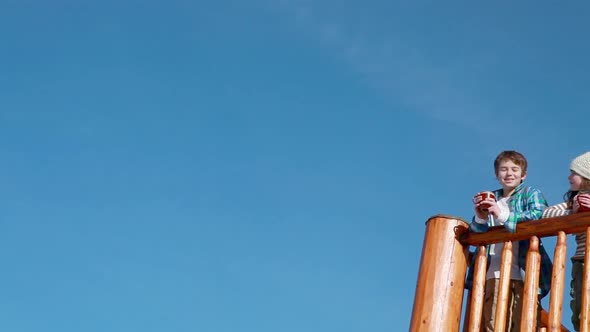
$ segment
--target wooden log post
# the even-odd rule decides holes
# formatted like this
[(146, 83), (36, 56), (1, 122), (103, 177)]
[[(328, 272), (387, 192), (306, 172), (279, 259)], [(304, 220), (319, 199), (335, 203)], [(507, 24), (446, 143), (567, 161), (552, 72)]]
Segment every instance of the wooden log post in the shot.
[(565, 274), (567, 250), (567, 238), (565, 232), (559, 232), (555, 248), (550, 297), (548, 330), (551, 332), (559, 332), (561, 329), (562, 308), (563, 302), (563, 297)]
[(410, 328), (410, 332), (453, 331), (460, 331), (461, 312), (464, 292), (464, 284), (468, 261), (468, 246), (464, 246), (458, 241), (458, 237), (468, 231), (468, 224), (462, 219), (450, 216), (438, 215), (432, 217), (427, 221), (420, 266), (418, 275)]
[(539, 250), (539, 240), (536, 236), (532, 236), (530, 241), (529, 250), (527, 254), (526, 265), (526, 271), (524, 283), (524, 288), (522, 304), (522, 308), (521, 323), (519, 331), (528, 332), (532, 332), (537, 330), (538, 298), (539, 279), (541, 256)]
[(507, 330), (508, 322), (509, 299), (511, 298), (510, 293), (510, 278), (513, 255), (513, 245), (511, 241), (505, 241), (503, 247), (501, 259), (501, 265), (500, 278), (498, 288), (498, 301), (495, 309), (494, 324), (495, 322), (494, 331), (499, 332), (503, 332)]
[(468, 318), (465, 323), (468, 327), (467, 332), (480, 332), (482, 324), (482, 320), (484, 296), (486, 278), (487, 258), (487, 251), (486, 246), (479, 246), (475, 260), (473, 283), (471, 291), (472, 295), (470, 305), (466, 311), (466, 315)]

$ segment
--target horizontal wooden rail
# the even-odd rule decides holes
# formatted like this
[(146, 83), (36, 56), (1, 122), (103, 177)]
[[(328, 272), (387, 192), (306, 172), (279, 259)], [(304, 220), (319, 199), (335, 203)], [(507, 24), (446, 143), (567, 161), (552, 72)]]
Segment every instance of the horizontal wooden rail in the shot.
[(529, 221), (518, 223), (516, 233), (510, 233), (502, 226), (491, 227), (489, 231), (483, 233), (467, 232), (463, 229), (455, 230), (459, 241), (464, 245), (468, 245), (477, 246), (503, 242), (506, 241), (516, 241), (529, 239), (533, 236), (542, 237), (555, 236), (561, 231), (568, 234), (585, 232), (590, 225), (590, 212), (585, 212), (566, 216)]

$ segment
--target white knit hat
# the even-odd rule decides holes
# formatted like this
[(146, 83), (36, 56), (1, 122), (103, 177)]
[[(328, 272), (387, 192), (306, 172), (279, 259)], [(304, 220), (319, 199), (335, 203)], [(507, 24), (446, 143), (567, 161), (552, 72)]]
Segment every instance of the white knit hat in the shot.
[(583, 177), (587, 179), (590, 179), (590, 152), (587, 152), (577, 157), (571, 162), (570, 169)]

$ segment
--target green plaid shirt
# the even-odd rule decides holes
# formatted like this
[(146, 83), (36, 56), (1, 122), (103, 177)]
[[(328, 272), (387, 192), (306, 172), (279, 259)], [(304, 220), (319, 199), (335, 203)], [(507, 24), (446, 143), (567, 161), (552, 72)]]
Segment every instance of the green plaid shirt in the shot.
[[(542, 193), (538, 190), (521, 183), (515, 190), (508, 200), (508, 204), (510, 209), (510, 214), (504, 226), (509, 232), (516, 233), (517, 224), (526, 221), (540, 219), (544, 210), (547, 206), (547, 202)], [(541, 241), (539, 249), (541, 256), (541, 260), (539, 284), (539, 300), (547, 295), (550, 289), (551, 283), (552, 270), (553, 266), (551, 260), (544, 247)], [(524, 279), (526, 264), (526, 258), (529, 247), (529, 240), (519, 241), (518, 264), (522, 278)], [(490, 226), (489, 224), (480, 224), (475, 221), (475, 216), (470, 224), (470, 231), (475, 232), (484, 232), (488, 230)], [(466, 282), (466, 288), (470, 289), (472, 284), (474, 260), (470, 264)], [(503, 189), (494, 190), (495, 197), (502, 197)], [(490, 259), (488, 254), (488, 268)]]
[[(504, 226), (508, 231), (512, 233), (516, 232), (517, 223), (530, 220), (536, 220), (541, 218), (544, 210), (547, 206), (547, 202), (540, 191), (531, 187), (526, 187), (521, 183), (515, 190), (508, 201), (510, 212), (509, 216)], [(474, 232), (484, 232), (489, 229), (490, 225), (477, 223), (473, 221), (470, 225), (470, 230)], [(503, 189), (498, 189), (493, 192), (498, 197), (502, 197)]]

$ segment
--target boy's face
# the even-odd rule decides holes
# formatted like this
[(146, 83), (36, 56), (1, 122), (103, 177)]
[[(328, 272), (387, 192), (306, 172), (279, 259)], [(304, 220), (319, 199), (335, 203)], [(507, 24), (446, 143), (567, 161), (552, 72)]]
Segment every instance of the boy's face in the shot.
[(526, 178), (526, 174), (524, 174), (520, 166), (516, 165), (513, 161), (509, 160), (504, 160), (499, 164), (496, 176), (499, 182), (502, 186), (505, 191), (510, 191), (514, 189)]

